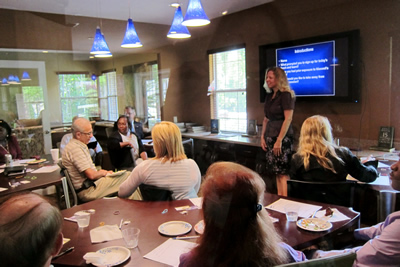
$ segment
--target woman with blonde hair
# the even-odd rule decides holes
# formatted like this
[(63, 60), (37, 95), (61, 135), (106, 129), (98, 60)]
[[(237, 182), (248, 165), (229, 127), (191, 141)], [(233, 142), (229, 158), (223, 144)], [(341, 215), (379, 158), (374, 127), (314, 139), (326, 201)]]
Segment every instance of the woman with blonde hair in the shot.
[(373, 182), (379, 174), (373, 166), (364, 166), (351, 152), (348, 148), (335, 145), (333, 141), (331, 124), (327, 118), (319, 115), (315, 115), (306, 119), (301, 128), (298, 151), (293, 156), (291, 164), (291, 179), (297, 180), (323, 182), (328, 182), (345, 181), (348, 174), (357, 179), (364, 182)]
[(306, 260), (303, 253), (295, 250), (288, 245), (282, 242), (280, 237), (277, 233), (272, 222), (263, 206), (265, 186), (264, 182), (258, 174), (244, 166), (230, 162), (218, 162), (211, 165), (207, 171), (202, 187), (203, 203), (202, 208), (205, 227), (196, 247), (191, 251), (180, 256), (180, 267), (241, 266), (273, 266), (285, 263)]
[(288, 174), (290, 167), (290, 161), (292, 154), (293, 132), (291, 123), (293, 115), (295, 103), (295, 93), (290, 87), (285, 71), (281, 68), (277, 67), (271, 67), (266, 70), (264, 87), (267, 93), (264, 106), (264, 116), (261, 138), (261, 147), (266, 153), (266, 172), (275, 176), (277, 187), (277, 194), (287, 196), (287, 181), (289, 178)]
[(140, 184), (152, 185), (158, 188), (171, 191), (173, 199), (179, 199), (196, 198), (199, 190), (201, 178), (200, 171), (196, 163), (192, 159), (188, 159), (185, 154), (182, 142), (181, 133), (177, 125), (171, 122), (163, 121), (155, 125), (152, 130), (153, 147), (155, 153), (155, 157), (149, 160), (144, 161), (135, 168), (127, 179), (120, 187), (118, 193), (120, 197), (127, 197), (131, 195)]

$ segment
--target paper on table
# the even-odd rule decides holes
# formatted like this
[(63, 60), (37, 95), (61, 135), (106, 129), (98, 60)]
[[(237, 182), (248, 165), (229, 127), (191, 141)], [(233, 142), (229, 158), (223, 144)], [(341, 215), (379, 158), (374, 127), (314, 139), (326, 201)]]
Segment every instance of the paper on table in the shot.
[(199, 207), (200, 210), (202, 207), (203, 198), (201, 197), (197, 197), (199, 198), (190, 198), (189, 200), (195, 205)]
[[(383, 176), (381, 175), (377, 177), (376, 180), (367, 184), (373, 185), (386, 185), (390, 186), (390, 181), (389, 176)], [(362, 182), (356, 179), (350, 175), (347, 175), (346, 180), (357, 181), (357, 183), (362, 184), (366, 184), (365, 182)]]
[(55, 171), (59, 169), (60, 169), (58, 165), (54, 165), (50, 166), (44, 166), (36, 170), (32, 171), (32, 173), (50, 173)]
[(315, 217), (319, 218), (323, 218), (323, 219), (327, 218), (329, 222), (336, 222), (345, 220), (349, 220), (350, 218), (343, 214), (335, 208), (332, 209), (333, 213), (332, 217), (325, 217), (326, 210), (322, 210), (317, 212), (315, 216)]
[(121, 231), (117, 225), (103, 225), (105, 226), (100, 226), (91, 230), (90, 229), (90, 234), (91, 242), (93, 243), (97, 243), (107, 241), (109, 241), (122, 238), (122, 234)]
[(168, 265), (175, 266), (179, 266), (179, 258), (181, 254), (188, 252), (192, 249), (197, 245), (196, 243), (180, 240), (167, 239), (168, 240), (144, 256), (144, 258), (163, 263)]
[(267, 206), (266, 207), (266, 208), (277, 211), (283, 213), (285, 213), (285, 206), (286, 208), (290, 206), (291, 206), (295, 209), (299, 211), (298, 212), (299, 217), (307, 218), (313, 215), (315, 211), (319, 210), (322, 206), (313, 205), (289, 200), (280, 198), (282, 199), (280, 199)]

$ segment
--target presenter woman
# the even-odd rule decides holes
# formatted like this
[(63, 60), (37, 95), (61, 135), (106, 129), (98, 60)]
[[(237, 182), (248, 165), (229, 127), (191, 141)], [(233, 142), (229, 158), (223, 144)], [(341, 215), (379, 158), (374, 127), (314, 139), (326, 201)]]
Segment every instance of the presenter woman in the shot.
[(277, 189), (278, 195), (287, 196), (287, 183), (291, 157), (292, 153), (293, 131), (291, 123), (293, 115), (295, 103), (295, 93), (290, 87), (286, 74), (283, 69), (276, 67), (267, 68), (264, 86), (267, 92), (264, 107), (265, 116), (263, 122), (261, 141), (261, 147), (266, 153), (266, 168), (268, 173), (276, 177)]

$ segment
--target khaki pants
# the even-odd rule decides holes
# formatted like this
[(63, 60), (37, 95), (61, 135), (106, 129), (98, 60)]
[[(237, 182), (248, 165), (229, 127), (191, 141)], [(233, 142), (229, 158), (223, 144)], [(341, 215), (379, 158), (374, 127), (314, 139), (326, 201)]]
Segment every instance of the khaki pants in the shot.
[[(79, 193), (78, 195), (81, 200), (85, 202), (91, 201), (97, 199), (102, 198), (111, 194), (117, 193), (121, 184), (128, 178), (131, 172), (127, 171), (127, 172), (119, 176), (113, 177), (103, 177), (95, 181), (96, 187), (93, 186)], [(135, 200), (142, 200), (142, 197), (139, 188), (128, 198)]]

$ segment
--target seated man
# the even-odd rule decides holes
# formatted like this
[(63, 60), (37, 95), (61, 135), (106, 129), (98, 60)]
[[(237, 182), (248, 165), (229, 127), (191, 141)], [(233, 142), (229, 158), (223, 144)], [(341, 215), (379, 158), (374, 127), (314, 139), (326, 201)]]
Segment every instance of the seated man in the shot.
[[(106, 177), (107, 174), (113, 173), (112, 171), (102, 170), (104, 169), (97, 170), (92, 161), (87, 145), (93, 134), (90, 121), (84, 118), (78, 118), (73, 123), (71, 127), (73, 138), (66, 146), (62, 156), (62, 161), (70, 176), (79, 198), (83, 201), (91, 201), (117, 192), (121, 183), (129, 176), (130, 172), (127, 172), (116, 177)], [(132, 196), (133, 199), (142, 199), (136, 191)]]
[[(90, 154), (93, 162), (96, 166), (102, 166), (103, 151), (102, 148), (95, 137), (93, 136), (92, 136), (88, 143), (89, 151)], [(63, 136), (60, 145), (60, 151), (61, 155), (63, 154), (65, 147), (72, 138), (72, 133), (68, 133)], [(72, 121), (73, 123), (78, 117), (79, 116), (75, 116)], [(92, 149), (91, 144), (95, 145)]]
[(141, 139), (143, 139), (145, 136), (144, 137), (143, 126), (141, 122), (139, 122), (135, 121), (135, 119), (136, 113), (134, 108), (129, 106), (125, 107), (125, 115), (128, 117), (130, 126), (133, 132)]
[[(327, 251), (322, 251), (318, 250), (314, 253), (313, 258), (318, 258), (331, 256), (347, 252), (352, 250), (356, 252), (357, 256), (353, 266), (357, 267), (360, 266), (399, 266), (400, 260), (400, 211), (396, 211), (388, 216), (385, 221), (374, 226), (355, 230), (354, 235), (356, 239), (368, 241), (362, 246), (351, 249)], [(400, 190), (400, 160), (391, 166), (392, 171), (390, 175), (392, 186), (395, 190)]]
[(40, 266), (50, 266), (52, 257), (58, 254), (63, 245), (63, 236), (61, 230), (63, 222), (63, 218), (59, 210), (39, 195), (32, 193), (21, 194), (13, 195), (2, 203), (0, 207), (0, 252), (1, 266), (6, 267), (17, 266), (21, 267)]

